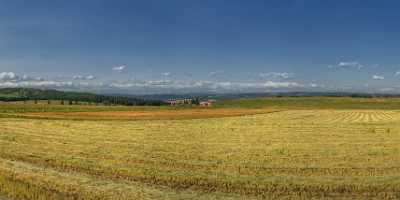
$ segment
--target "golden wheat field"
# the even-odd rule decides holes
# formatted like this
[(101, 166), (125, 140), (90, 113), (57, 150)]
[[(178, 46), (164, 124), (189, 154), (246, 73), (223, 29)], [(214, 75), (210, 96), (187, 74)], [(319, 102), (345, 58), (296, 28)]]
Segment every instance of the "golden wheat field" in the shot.
[(0, 119), (0, 193), (9, 199), (183, 199), (400, 199), (400, 111), (392, 110), (284, 110), (277, 112), (215, 118), (168, 120), (72, 120), (59, 118), (48, 120), (40, 119), (4, 117)]

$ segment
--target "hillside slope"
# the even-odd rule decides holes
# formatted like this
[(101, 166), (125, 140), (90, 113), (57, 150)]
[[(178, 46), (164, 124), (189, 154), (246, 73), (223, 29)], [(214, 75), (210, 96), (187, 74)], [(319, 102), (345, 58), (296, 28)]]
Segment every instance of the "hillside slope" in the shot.
[(0, 88), (0, 101), (13, 101), (36, 100), (53, 100), (74, 101), (78, 101), (98, 103), (108, 104), (129, 105), (162, 105), (163, 103), (162, 101), (154, 100), (147, 100), (143, 99), (120, 96), (116, 96), (100, 95), (91, 93), (79, 92), (71, 92), (52, 90), (46, 90), (27, 88)]

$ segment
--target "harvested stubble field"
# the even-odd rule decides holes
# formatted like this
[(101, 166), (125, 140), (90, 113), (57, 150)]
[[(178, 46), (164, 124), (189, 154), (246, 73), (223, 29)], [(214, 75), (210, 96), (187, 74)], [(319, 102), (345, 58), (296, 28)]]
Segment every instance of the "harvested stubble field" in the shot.
[(0, 192), (16, 199), (374, 199), (400, 199), (400, 111), (392, 110), (314, 109), (316, 110), (284, 110), (277, 112), (215, 118), (168, 120), (73, 120), (60, 118), (51, 120), (28, 118), (5, 117), (0, 119)]
[(36, 119), (57, 119), (80, 120), (162, 120), (160, 119), (169, 120), (186, 119), (217, 118), (235, 116), (239, 116), (259, 114), (277, 112), (281, 110), (275, 109), (251, 109), (229, 108), (210, 109), (206, 108), (189, 108), (191, 109), (171, 110), (173, 109), (155, 110), (140, 110), (132, 112), (133, 111), (112, 111), (84, 112), (51, 112), (41, 113), (37, 112), (31, 113), (24, 113), (0, 114), (0, 117), (14, 117)]

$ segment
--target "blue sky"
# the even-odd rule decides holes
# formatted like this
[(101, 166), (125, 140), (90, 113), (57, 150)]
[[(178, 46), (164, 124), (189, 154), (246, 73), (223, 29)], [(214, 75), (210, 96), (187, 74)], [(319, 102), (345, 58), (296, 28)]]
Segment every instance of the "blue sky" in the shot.
[(0, 87), (40, 87), (70, 90), (86, 90), (100, 92), (121, 92), (135, 94), (143, 93), (228, 92), (309, 91), (347, 91), (400, 93), (400, 65), (400, 20), (400, 2), (393, 0), (338, 0), (334, 1), (306, 0), (228, 0), (148, 0), (144, 1), (126, 0), (40, 0), (32, 1), (12, 0), (0, 0)]

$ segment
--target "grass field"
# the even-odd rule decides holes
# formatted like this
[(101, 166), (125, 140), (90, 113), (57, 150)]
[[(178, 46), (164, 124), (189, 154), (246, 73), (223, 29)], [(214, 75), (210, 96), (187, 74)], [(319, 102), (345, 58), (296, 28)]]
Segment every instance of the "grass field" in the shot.
[[(269, 98), (259, 98), (243, 99), (225, 100), (219, 101), (212, 109), (224, 108), (235, 109), (233, 108), (244, 109), (278, 109), (282, 110), (291, 109), (337, 109), (341, 110), (346, 109), (369, 109), (392, 110), (400, 110), (400, 98), (361, 98), (339, 97), (273, 97)], [(107, 106), (101, 105), (97, 106), (93, 105), (60, 105), (60, 103), (56, 101), (52, 101), (52, 104), (48, 105), (46, 101), (38, 101), (38, 105), (28, 101), (25, 105), (23, 102), (0, 102), (0, 113), (11, 113), (54, 112), (62, 112), (66, 113), (73, 112), (90, 112), (113, 111), (148, 111), (171, 110), (193, 109), (194, 108), (189, 106), (183, 107), (155, 106)]]
[(107, 106), (101, 105), (97, 106), (93, 105), (62, 105), (53, 103), (48, 106), (47, 101), (38, 101), (38, 104), (34, 104), (33, 101), (25, 104), (22, 102), (0, 102), (0, 113), (26, 113), (39, 112), (43, 113), (48, 112), (88, 112), (111, 111), (131, 111), (154, 110), (158, 110), (171, 109), (170, 107), (164, 106)]
[[(90, 112), (83, 107), (83, 113), (63, 110), (40, 114), (27, 112), (3, 116), (0, 120), (0, 193), (12, 199), (400, 199), (400, 110), (396, 109), (398, 99), (379, 99), (315, 98), (301, 99), (302, 105), (286, 97), (286, 104), (273, 99), (241, 100), (222, 102), (216, 108), (208, 109), (185, 108), (179, 109), (163, 108), (159, 110), (152, 108), (119, 108), (122, 110), (104, 110), (96, 108)], [(253, 107), (246, 101), (262, 101)], [(151, 117), (139, 113), (154, 113)], [(81, 120), (70, 120), (76, 117)], [(80, 107), (74, 107), (78, 112)]]
[(258, 98), (242, 99), (226, 100), (219, 103), (217, 107), (229, 108), (233, 108), (237, 107), (244, 108), (262, 108), (266, 107), (271, 108), (299, 109), (374, 109), (395, 110), (400, 109), (400, 98), (362, 98), (340, 97), (273, 97), (269, 98)]

